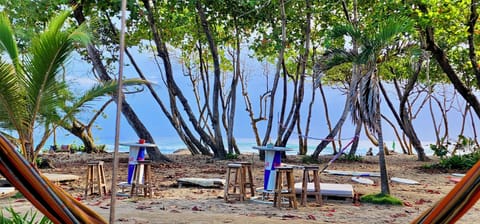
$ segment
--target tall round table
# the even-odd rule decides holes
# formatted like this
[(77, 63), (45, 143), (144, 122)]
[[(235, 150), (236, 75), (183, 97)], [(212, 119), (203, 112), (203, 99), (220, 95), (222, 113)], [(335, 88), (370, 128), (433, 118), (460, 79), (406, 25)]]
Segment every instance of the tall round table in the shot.
[[(157, 147), (156, 144), (146, 143), (120, 143), (120, 145), (127, 146), (129, 146), (129, 158), (128, 167), (127, 184), (131, 184), (133, 180), (133, 175), (135, 166), (137, 163), (137, 161), (143, 161), (145, 158), (146, 148), (149, 147)], [(143, 172), (141, 171), (140, 173), (142, 178), (143, 176)]]
[(265, 155), (264, 180), (264, 193), (271, 193), (274, 191), (275, 185), (276, 176), (276, 172), (275, 168), (281, 166), (281, 162), (282, 152), (291, 151), (292, 149), (286, 147), (282, 147), (274, 146), (266, 145), (268, 146), (253, 146), (254, 149), (265, 151)]

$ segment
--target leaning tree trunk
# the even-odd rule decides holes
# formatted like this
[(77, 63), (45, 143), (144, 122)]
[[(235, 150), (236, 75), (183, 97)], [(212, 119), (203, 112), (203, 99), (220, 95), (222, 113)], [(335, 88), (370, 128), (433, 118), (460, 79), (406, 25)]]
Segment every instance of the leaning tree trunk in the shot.
[(400, 109), (399, 107), (400, 112), (401, 126), (408, 137), (415, 150), (417, 151), (417, 156), (419, 161), (424, 161), (429, 160), (425, 153), (424, 149), (419, 138), (418, 137), (414, 128), (407, 109), (407, 102), (411, 92), (412, 91), (420, 73), (423, 61), (423, 57), (420, 57), (416, 70), (410, 78), (405, 88), (404, 93), (400, 100)]
[(332, 130), (320, 143), (312, 154), (312, 158), (318, 159), (318, 158), (320, 154), (327, 146), (329, 144), (334, 141), (334, 138), (338, 133), (346, 120), (346, 119), (350, 112), (351, 100), (351, 96), (347, 96), (347, 98), (345, 104), (344, 109), (340, 118), (337, 122), (335, 126)]
[[(348, 94), (345, 102), (344, 109), (340, 118), (337, 122), (335, 126), (325, 138), (320, 143), (316, 148), (312, 155), (313, 158), (318, 159), (320, 154), (326, 147), (329, 143), (334, 141), (334, 137), (338, 134), (346, 119), (350, 112), (350, 108), (352, 105), (352, 95)], [(354, 64), (352, 70), (352, 76), (350, 81), (350, 85), (348, 93), (352, 93), (357, 88), (357, 84), (360, 78), (360, 67)], [(353, 11), (353, 15), (351, 18), (347, 10), (346, 2), (342, 1), (343, 10), (347, 20), (348, 20), (351, 25), (356, 26), (358, 22), (357, 19), (357, 4), (355, 0), (353, 3), (354, 4)], [(357, 41), (354, 37), (352, 40), (352, 50), (355, 54), (358, 53), (358, 46)]]
[(96, 146), (90, 132), (87, 131), (87, 129), (84, 124), (83, 124), (74, 118), (71, 125), (62, 125), (61, 127), (68, 131), (75, 136), (79, 138), (82, 142), (85, 148), (85, 152), (90, 153), (99, 151)]
[[(351, 148), (349, 152), (349, 156), (353, 156), (355, 155), (359, 144), (359, 139), (361, 139), (357, 137), (355, 138), (354, 139)], [(363, 123), (359, 122), (360, 123), (356, 124), (355, 132), (355, 136), (360, 136), (360, 134), (362, 127)]]
[[(472, 107), (476, 114), (479, 119), (480, 117), (480, 102), (471, 89), (466, 86), (462, 81), (455, 71), (453, 67), (450, 63), (448, 58), (444, 50), (437, 45), (434, 38), (434, 28), (429, 25), (424, 30), (425, 37), (426, 43), (426, 50), (430, 51), (438, 63), (442, 70), (447, 76), (455, 88), (462, 96)], [(420, 4), (419, 7), (422, 12), (428, 13), (426, 6)], [(480, 77), (477, 77), (476, 81), (480, 83)]]
[[(155, 143), (154, 139), (133, 110), (123, 97), (121, 97), (122, 101), (122, 106), (121, 110), (123, 114), (136, 133), (138, 137), (144, 139), (150, 143)], [(106, 70), (105, 66), (104, 66), (99, 53), (92, 43), (87, 46), (87, 51), (90, 58), (96, 71), (98, 72), (99, 76), (102, 81), (110, 81), (111, 79)], [(157, 162), (172, 162), (169, 158), (162, 154), (158, 148), (159, 147), (148, 147), (147, 151), (150, 160)], [(85, 17), (83, 13), (83, 8), (81, 4), (78, 4), (74, 10), (74, 16), (78, 24), (85, 22)], [(114, 97), (118, 103), (118, 96), (114, 96)]]
[[(201, 22), (204, 32), (207, 38), (211, 54), (213, 59), (214, 65), (214, 84), (212, 97), (213, 109), (212, 118), (211, 118), (214, 131), (215, 140), (215, 147), (214, 154), (215, 158), (221, 159), (225, 159), (226, 155), (224, 148), (222, 133), (221, 128), (219, 108), (220, 107), (219, 102), (221, 86), (220, 80), (221, 72), (219, 58), (217, 48), (213, 36), (211, 32), (202, 6), (199, 0), (196, 6)], [(234, 127), (228, 127), (233, 128)]]

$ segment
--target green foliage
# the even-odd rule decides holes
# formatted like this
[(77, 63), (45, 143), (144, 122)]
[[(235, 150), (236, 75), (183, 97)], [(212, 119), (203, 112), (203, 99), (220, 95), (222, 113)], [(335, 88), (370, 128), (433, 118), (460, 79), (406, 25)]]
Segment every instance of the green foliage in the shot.
[(448, 150), (447, 146), (443, 145), (440, 145), (430, 144), (430, 148), (434, 153), (435, 156), (440, 156), (438, 157), (442, 158), (447, 155), (448, 151)]
[(458, 140), (455, 146), (456, 150), (463, 150), (469, 152), (474, 152), (479, 151), (479, 147), (474, 140), (474, 139), (461, 135), (459, 135), (458, 138)]
[(38, 212), (28, 211), (24, 214), (23, 215), (18, 212), (17, 212), (11, 207), (7, 207), (9, 208), (3, 208), (10, 214), (9, 216), (11, 217), (6, 217), (3, 212), (3, 211), (4, 210), (0, 211), (0, 223), (3, 224), (47, 224), (54, 223), (48, 219), (48, 218), (44, 216), (40, 219), (37, 218)]
[(360, 198), (361, 202), (371, 203), (376, 204), (380, 204), (399, 205), (403, 205), (403, 203), (401, 200), (390, 195), (380, 194), (382, 193), (378, 194), (365, 195)]
[(438, 163), (430, 164), (426, 164), (421, 167), (424, 169), (434, 169), (453, 170), (451, 169), (460, 170), (467, 170), (474, 166), (480, 159), (480, 152), (474, 152), (469, 154), (463, 155), (455, 155), (447, 157), (442, 158)]
[(238, 158), (238, 154), (233, 153), (229, 153), (226, 155), (226, 159), (229, 160), (234, 160)]

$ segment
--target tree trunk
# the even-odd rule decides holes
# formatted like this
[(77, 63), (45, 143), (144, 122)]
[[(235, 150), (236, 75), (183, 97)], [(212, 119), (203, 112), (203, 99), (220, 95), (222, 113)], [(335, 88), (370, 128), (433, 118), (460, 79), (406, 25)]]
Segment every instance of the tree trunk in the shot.
[[(150, 143), (155, 143), (154, 139), (143, 124), (130, 106), (122, 96), (122, 113), (125, 117), (136, 133), (138, 137), (144, 139)], [(100, 56), (94, 45), (90, 44), (87, 47), (87, 51), (95, 69), (99, 75), (100, 79), (103, 81), (110, 81), (111, 79), (106, 70), (104, 66)], [(167, 157), (163, 155), (157, 147), (148, 147), (147, 151), (150, 160), (157, 162), (170, 162), (171, 160)], [(85, 20), (83, 12), (83, 8), (81, 4), (78, 4), (74, 10), (74, 16), (78, 24), (82, 24)], [(118, 96), (114, 96), (117, 100), (118, 100)]]
[[(407, 136), (417, 153), (417, 157), (419, 161), (426, 161), (428, 158), (422, 145), (420, 140), (417, 135), (415, 130), (413, 127), (412, 120), (407, 110), (407, 102), (411, 92), (412, 91), (417, 79), (420, 72), (420, 65), (418, 68), (409, 79), (407, 84), (404, 89), (403, 94), (399, 95), (400, 99), (399, 108), (400, 116), (396, 111), (381, 81), (379, 84), (380, 89), (385, 100), (387, 104), (395, 118), (400, 127)], [(418, 63), (421, 64), (422, 60)]]
[[(155, 21), (153, 12), (150, 4), (151, 2), (147, 0), (142, 0), (146, 9), (148, 21), (156, 47), (157, 54), (163, 61), (164, 70), (165, 70), (166, 83), (169, 95), (170, 105), (170, 111), (172, 114), (173, 125), (180, 127), (187, 136), (181, 136), (182, 140), (184, 140), (187, 145), (193, 145), (203, 153), (207, 154), (208, 149), (202, 144), (205, 144), (213, 150), (215, 154), (220, 154), (214, 150), (221, 150), (225, 151), (223, 147), (219, 149), (216, 143), (212, 137), (205, 132), (203, 127), (199, 123), (188, 102), (188, 99), (184, 96), (181, 88), (176, 84), (170, 59), (168, 50), (166, 44), (164, 43)], [(191, 130), (182, 116), (177, 105), (177, 100), (182, 105), (185, 113), (194, 129), (200, 137), (201, 141), (198, 140)]]
[[(391, 194), (390, 193), (389, 182), (388, 184), (389, 179), (387, 169), (384, 146), (382, 130), (381, 122), (381, 118), (382, 117), (378, 116), (378, 128), (379, 126), (378, 135), (378, 141), (379, 153), (378, 151), (379, 161), (380, 176), (381, 193), (387, 195)], [(380, 113), (380, 110), (378, 110), (378, 113)]]

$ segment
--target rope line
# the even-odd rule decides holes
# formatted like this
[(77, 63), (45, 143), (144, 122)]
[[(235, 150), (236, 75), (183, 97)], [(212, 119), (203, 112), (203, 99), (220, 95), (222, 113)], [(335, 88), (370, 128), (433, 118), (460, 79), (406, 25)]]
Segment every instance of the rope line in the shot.
[(343, 155), (343, 153), (358, 137), (359, 136), (355, 136), (350, 140), (352, 141), (349, 141), (345, 147), (344, 147), (330, 160), (320, 172), (320, 173), (327, 169), (342, 153)]

